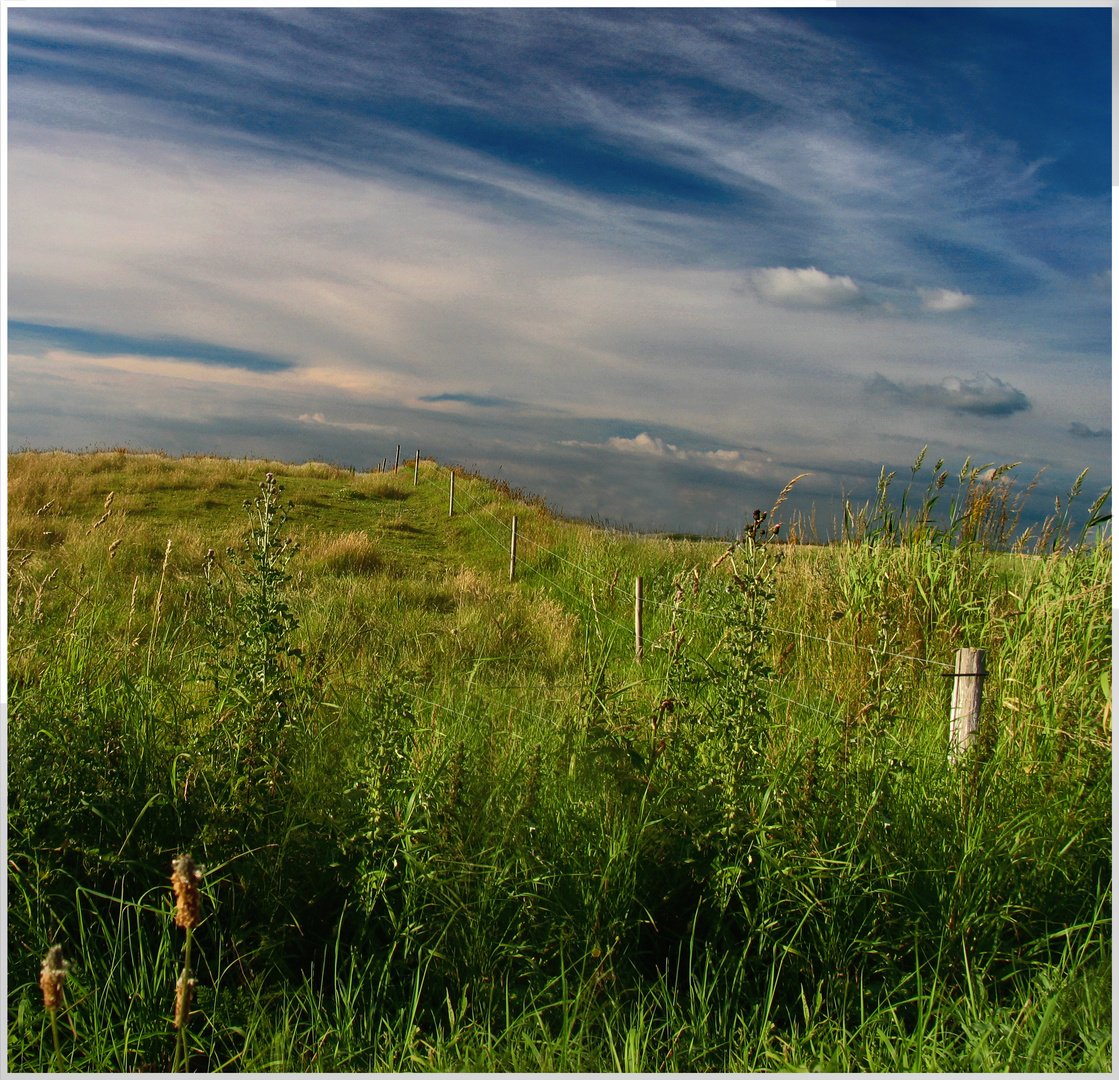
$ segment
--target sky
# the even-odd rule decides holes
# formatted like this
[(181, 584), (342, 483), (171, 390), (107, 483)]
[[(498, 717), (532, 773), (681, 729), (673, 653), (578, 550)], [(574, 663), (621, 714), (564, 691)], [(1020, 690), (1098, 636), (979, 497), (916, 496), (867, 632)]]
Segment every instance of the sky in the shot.
[(823, 526), (844, 494), (869, 499), (883, 466), (903, 479), (924, 445), (949, 468), (1019, 461), (1024, 483), (1045, 469), (1030, 507), (1043, 516), (1087, 466), (1086, 502), (1111, 484), (1111, 10), (1104, 8), (466, 8), (41, 8), (7, 7), (7, 438), (9, 449), (113, 447), (332, 462), (364, 469), (420, 452), (536, 492), (566, 514), (633, 528), (728, 534), (802, 472), (787, 509), (816, 507)]

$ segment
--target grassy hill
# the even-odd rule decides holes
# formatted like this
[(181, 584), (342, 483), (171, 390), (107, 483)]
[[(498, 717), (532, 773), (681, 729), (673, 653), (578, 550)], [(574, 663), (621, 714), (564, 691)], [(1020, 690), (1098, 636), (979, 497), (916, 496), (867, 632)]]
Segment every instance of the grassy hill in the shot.
[[(825, 548), (772, 543), (778, 512), (756, 522), (742, 543), (628, 535), (558, 518), (539, 500), (477, 476), (456, 475), (454, 515), (448, 513), (450, 470), (428, 460), (386, 475), (310, 465), (106, 452), (81, 454), (9, 454), (9, 1067), (21, 1070), (171, 1068), (326, 1070), (1072, 1069), (1110, 1069), (1110, 539), (1042, 558), (1000, 554), (918, 526), (862, 531), (860, 541)], [(988, 650), (981, 736), (956, 765), (947, 760), (949, 683), (956, 648)], [(171, 921), (170, 861), (187, 851), (203, 869), (200, 924), (187, 930)], [(37, 985), (42, 957), (57, 943), (70, 962), (63, 1008), (44, 1013)], [(193, 1013), (174, 1030), (175, 989), (189, 937)], [(644, 655), (634, 656), (635, 578), (643, 579)], [(517, 577), (509, 582), (510, 524), (518, 519)]]

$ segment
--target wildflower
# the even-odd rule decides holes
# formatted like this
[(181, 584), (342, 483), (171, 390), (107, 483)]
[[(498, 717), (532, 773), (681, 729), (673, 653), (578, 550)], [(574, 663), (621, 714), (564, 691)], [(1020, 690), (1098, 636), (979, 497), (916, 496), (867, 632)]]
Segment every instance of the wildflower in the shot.
[(48, 951), (42, 963), (40, 986), (43, 992), (44, 1008), (52, 1012), (61, 1007), (63, 986), (70, 964), (62, 958), (62, 950), (60, 945), (54, 945)]
[(202, 871), (197, 868), (190, 855), (181, 855), (172, 862), (173, 872), (171, 879), (176, 901), (175, 923), (183, 929), (191, 929), (198, 925), (200, 918), (200, 899), (198, 884), (202, 878)]

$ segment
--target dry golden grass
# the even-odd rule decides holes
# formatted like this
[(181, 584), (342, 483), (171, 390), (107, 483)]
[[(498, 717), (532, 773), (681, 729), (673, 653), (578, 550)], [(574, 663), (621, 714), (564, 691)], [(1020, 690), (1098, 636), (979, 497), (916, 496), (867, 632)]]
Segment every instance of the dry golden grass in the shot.
[(339, 535), (315, 534), (302, 547), (302, 562), (307, 570), (339, 575), (370, 575), (381, 569), (383, 565), (383, 559), (379, 550), (364, 531), (356, 530)]
[(182, 487), (208, 492), (257, 480), (268, 471), (277, 475), (332, 480), (351, 476), (349, 469), (321, 462), (309, 462), (297, 465), (265, 459), (227, 459), (201, 455), (173, 458), (161, 453), (140, 453), (120, 449), (78, 454), (62, 451), (28, 451), (8, 455), (9, 512), (17, 510), (33, 513), (51, 500), (62, 513), (75, 505), (101, 499), (117, 486), (133, 495)]

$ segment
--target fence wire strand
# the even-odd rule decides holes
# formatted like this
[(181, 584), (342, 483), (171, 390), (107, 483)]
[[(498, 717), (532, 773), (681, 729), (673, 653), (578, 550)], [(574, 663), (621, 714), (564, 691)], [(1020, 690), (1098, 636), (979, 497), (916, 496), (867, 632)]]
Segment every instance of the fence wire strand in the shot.
[[(759, 627), (770, 632), (864, 653), (874, 657), (886, 657), (922, 665), (938, 667), (948, 672), (955, 671), (953, 663), (867, 646), (797, 630), (760, 623)], [(590, 604), (597, 622), (606, 622), (628, 635), (634, 630), (605, 612), (600, 612), (592, 594), (589, 601), (568, 590), (540, 568), (529, 563), (526, 568), (559, 592), (582, 605)], [(613, 592), (615, 583), (595, 573), (528, 536), (518, 536), (519, 540), (529, 544), (580, 574), (607, 587)], [(728, 622), (733, 618), (730, 614), (707, 610), (647, 596), (642, 599), (651, 605), (677, 613)], [(487, 514), (504, 529), (512, 529), (481, 501), (465, 489), (455, 492), (468, 499), (473, 506)], [(483, 533), (503, 552), (508, 547), (481, 524), (475, 511), (467, 509), (466, 514)], [(1081, 593), (1049, 602), (1057, 605), (1106, 587), (1104, 583), (1085, 590)], [(807, 703), (775, 695), (778, 699), (824, 715), (829, 715)], [(432, 477), (424, 477), (424, 483), (436, 486)]]
[[(819, 642), (873, 655), (882, 656), (953, 670), (955, 664), (856, 644), (762, 623), (760, 627), (768, 631)], [(729, 615), (683, 605), (676, 607), (672, 601), (645, 597), (647, 603), (681, 613), (725, 621), (729, 621)], [(529, 543), (586, 576), (608, 586), (612, 583), (536, 541), (519, 535), (518, 539)], [(490, 516), (504, 528), (510, 528), (486, 506), (468, 492), (463, 491), (463, 495)], [(566, 595), (573, 596), (540, 569), (529, 565), (532, 571)], [(478, 522), (473, 512), (466, 512), (490, 539), (504, 551), (504, 546)], [(632, 630), (609, 615), (603, 617), (629, 634)]]

